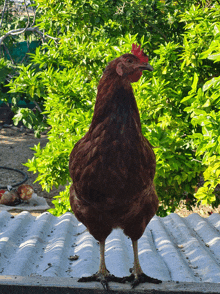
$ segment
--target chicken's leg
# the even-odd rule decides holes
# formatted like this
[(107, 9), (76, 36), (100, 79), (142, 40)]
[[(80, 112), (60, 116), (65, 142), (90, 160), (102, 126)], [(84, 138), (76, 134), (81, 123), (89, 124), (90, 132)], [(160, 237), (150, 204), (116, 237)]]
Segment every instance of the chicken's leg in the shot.
[(101, 242), (100, 243), (100, 260), (99, 269), (98, 273), (104, 277), (109, 276), (109, 272), (106, 267), (105, 260), (105, 241)]
[(129, 281), (130, 283), (131, 281), (132, 288), (133, 288), (139, 284), (141, 283), (145, 283), (145, 282), (158, 284), (162, 282), (162, 281), (148, 276), (143, 272), (139, 262), (138, 251), (138, 241), (132, 241), (134, 257), (134, 266), (132, 270), (132, 274), (130, 276), (126, 277), (123, 278), (123, 282)]
[(121, 282), (122, 278), (115, 277), (115, 276), (110, 274), (106, 267), (105, 260), (105, 241), (101, 241), (103, 242), (100, 242), (100, 263), (98, 272), (88, 277), (83, 277), (78, 280), (78, 282), (86, 282), (97, 281), (101, 282), (102, 285), (105, 290), (107, 290), (109, 289), (108, 284), (109, 281), (120, 282)]

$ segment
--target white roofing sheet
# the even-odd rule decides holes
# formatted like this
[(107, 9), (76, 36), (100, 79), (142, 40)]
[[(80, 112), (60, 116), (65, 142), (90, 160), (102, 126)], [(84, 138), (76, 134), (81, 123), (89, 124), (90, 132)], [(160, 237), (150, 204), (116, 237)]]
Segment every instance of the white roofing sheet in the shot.
[[(36, 217), (27, 212), (22, 212), (14, 217), (6, 211), (0, 211), (0, 275), (12, 275), (36, 277), (80, 277), (94, 274), (98, 270), (99, 262), (99, 244), (89, 233), (83, 224), (79, 222), (70, 212), (58, 217), (46, 212)], [(203, 218), (196, 214), (192, 214), (186, 218), (181, 218), (176, 213), (163, 218), (155, 216), (150, 223), (139, 241), (139, 255), (142, 268), (147, 275), (166, 281), (193, 282), (201, 283), (203, 282), (220, 283), (220, 214), (213, 214), (208, 218)], [(131, 241), (120, 229), (114, 229), (106, 241), (106, 262), (108, 270), (113, 274), (120, 277), (129, 275), (129, 270), (133, 265), (133, 255)]]

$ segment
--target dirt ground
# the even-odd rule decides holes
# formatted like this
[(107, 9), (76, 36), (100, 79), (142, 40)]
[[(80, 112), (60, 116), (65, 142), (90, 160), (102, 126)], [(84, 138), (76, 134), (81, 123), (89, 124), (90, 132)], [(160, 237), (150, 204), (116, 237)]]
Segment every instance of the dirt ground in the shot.
[[(38, 183), (34, 183), (37, 175), (32, 173), (27, 170), (28, 168), (25, 166), (23, 164), (33, 157), (34, 151), (29, 149), (40, 142), (42, 148), (47, 144), (48, 140), (46, 134), (42, 134), (41, 138), (35, 138), (33, 133), (26, 129), (22, 126), (18, 128), (11, 124), (9, 125), (4, 122), (6, 121), (2, 121), (0, 116), (0, 166), (9, 167), (17, 169), (23, 171), (28, 174), (28, 179), (26, 183), (32, 185), (36, 194), (39, 196), (44, 197), (50, 207), (53, 207), (52, 201), (54, 196), (58, 195), (60, 191), (64, 189), (64, 187), (60, 187), (59, 189), (53, 189), (49, 192), (43, 191), (41, 187)], [(220, 205), (217, 209), (213, 209), (209, 206), (202, 206), (196, 207), (191, 211), (187, 211), (184, 205), (183, 201), (175, 212), (179, 214), (180, 216), (185, 217), (193, 213), (197, 213), (203, 217), (208, 217), (211, 213), (215, 212), (220, 213)], [(22, 180), (23, 176), (21, 174), (21, 177), (16, 173), (2, 169), (0, 169), (0, 186), (16, 183)]]
[[(24, 172), (28, 175), (28, 180), (24, 183), (31, 185), (34, 189), (35, 193), (39, 196), (44, 197), (50, 207), (54, 207), (51, 201), (52, 201), (54, 196), (58, 195), (60, 191), (64, 189), (64, 187), (60, 187), (59, 189), (52, 189), (49, 194), (45, 191), (42, 191), (41, 185), (38, 183), (33, 183), (36, 179), (37, 175), (29, 172), (27, 167), (22, 164), (26, 162), (33, 157), (34, 151), (29, 148), (33, 147), (40, 142), (42, 148), (44, 147), (48, 141), (47, 137), (44, 133), (40, 139), (34, 137), (34, 134), (30, 132), (23, 128), (9, 127), (0, 127), (0, 166), (14, 168), (20, 170)], [(9, 170), (1, 169), (0, 167), (0, 186), (6, 186), (9, 184), (11, 185), (17, 183), (25, 177), (21, 174)]]

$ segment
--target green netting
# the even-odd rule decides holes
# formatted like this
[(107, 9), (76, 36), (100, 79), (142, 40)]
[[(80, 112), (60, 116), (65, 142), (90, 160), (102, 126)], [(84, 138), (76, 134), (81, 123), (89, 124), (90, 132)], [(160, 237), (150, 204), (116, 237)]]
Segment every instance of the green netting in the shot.
[[(4, 45), (0, 45), (0, 55), (9, 60), (13, 59), (14, 63), (17, 64), (23, 62), (25, 57), (25, 61), (29, 60), (28, 59), (28, 53), (34, 53), (36, 49), (41, 43), (40, 39), (39, 41), (32, 41), (29, 45), (26, 41), (12, 44), (13, 45), (7, 45), (7, 51)], [(18, 103), (18, 107), (23, 107), (34, 108), (34, 103), (26, 100), (25, 99), (21, 99)], [(0, 100), (0, 106), (2, 106), (4, 102)], [(8, 102), (11, 103), (11, 99), (9, 98)]]
[[(1, 45), (0, 48), (1, 52), (1, 56), (3, 54), (4, 57), (9, 60), (13, 59), (13, 60), (16, 64), (22, 62), (27, 53), (34, 53), (36, 49), (41, 43), (41, 41), (33, 41), (30, 43), (29, 44), (25, 41), (23, 42), (15, 43), (15, 44), (8, 46), (7, 46), (7, 50), (5, 48), (4, 45)], [(9, 55), (10, 54), (11, 55), (11, 59)], [(8, 52), (7, 51), (8, 49), (9, 53), (8, 55)], [(28, 55), (27, 56), (28, 58)]]

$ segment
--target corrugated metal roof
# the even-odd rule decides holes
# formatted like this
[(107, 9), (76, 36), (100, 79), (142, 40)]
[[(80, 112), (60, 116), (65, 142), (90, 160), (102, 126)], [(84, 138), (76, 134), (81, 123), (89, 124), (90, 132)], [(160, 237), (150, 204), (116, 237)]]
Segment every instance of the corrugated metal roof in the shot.
[[(89, 233), (83, 224), (79, 222), (70, 212), (58, 217), (46, 212), (36, 217), (27, 212), (22, 212), (14, 217), (6, 211), (0, 211), (0, 275), (12, 275), (36, 277), (78, 277), (91, 275), (98, 270), (99, 262), (99, 244)], [(193, 282), (199, 283), (203, 282), (220, 283), (220, 214), (213, 214), (208, 218), (203, 218), (196, 214), (192, 214), (186, 218), (181, 218), (176, 213), (163, 218), (155, 216), (150, 223), (139, 241), (139, 255), (142, 268), (147, 275), (166, 281)], [(129, 274), (129, 269), (133, 264), (133, 253), (130, 239), (124, 235), (120, 229), (115, 229), (106, 240), (106, 262), (108, 270), (115, 275), (121, 277)]]

